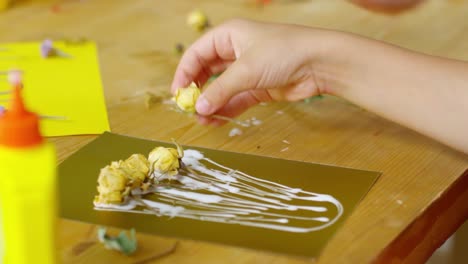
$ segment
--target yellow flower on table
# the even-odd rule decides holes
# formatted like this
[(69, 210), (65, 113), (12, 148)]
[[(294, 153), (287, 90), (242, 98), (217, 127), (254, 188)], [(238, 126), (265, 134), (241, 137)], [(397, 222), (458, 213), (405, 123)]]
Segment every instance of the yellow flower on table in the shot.
[(128, 191), (127, 184), (129, 180), (126, 175), (125, 171), (118, 167), (114, 163), (101, 169), (100, 174), (98, 180), (98, 188), (99, 195), (95, 197), (95, 202), (99, 203), (108, 204), (118, 204), (123, 202), (125, 196)]
[(163, 174), (173, 175), (177, 174), (178, 170), (180, 166), (179, 158), (177, 150), (173, 148), (158, 147), (149, 153), (149, 161), (154, 171)]
[(145, 181), (149, 175), (150, 167), (150, 163), (144, 155), (140, 154), (133, 154), (126, 160), (120, 163), (120, 167), (127, 172), (127, 177), (128, 177), (132, 180), (140, 183)]

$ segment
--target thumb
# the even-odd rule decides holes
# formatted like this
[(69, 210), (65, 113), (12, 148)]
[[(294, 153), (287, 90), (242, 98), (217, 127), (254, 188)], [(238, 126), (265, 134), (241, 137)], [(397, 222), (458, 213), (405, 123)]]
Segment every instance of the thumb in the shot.
[(196, 105), (197, 114), (206, 115), (210, 115), (216, 112), (221, 108), (235, 95), (243, 91), (249, 90), (257, 88), (260, 78), (260, 74), (253, 69), (254, 64), (249, 64), (247, 60), (243, 59), (238, 59), (224, 72), (206, 88), (198, 99)]

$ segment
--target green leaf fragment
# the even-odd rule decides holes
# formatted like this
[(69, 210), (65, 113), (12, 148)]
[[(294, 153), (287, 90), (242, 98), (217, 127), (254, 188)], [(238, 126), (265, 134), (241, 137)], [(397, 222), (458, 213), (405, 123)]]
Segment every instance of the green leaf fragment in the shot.
[(107, 249), (119, 251), (126, 255), (131, 255), (136, 251), (137, 247), (137, 243), (135, 230), (133, 229), (130, 230), (130, 238), (123, 230), (118, 236), (114, 237), (107, 234), (107, 229), (104, 227), (100, 227), (97, 232), (98, 239)]

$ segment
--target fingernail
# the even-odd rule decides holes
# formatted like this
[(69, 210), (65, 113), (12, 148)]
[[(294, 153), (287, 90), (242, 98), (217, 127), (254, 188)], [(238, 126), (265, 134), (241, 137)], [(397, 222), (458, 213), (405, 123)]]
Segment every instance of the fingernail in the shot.
[(207, 115), (211, 114), (212, 107), (211, 105), (206, 98), (202, 95), (198, 98), (196, 105), (197, 114), (198, 113), (203, 115)]

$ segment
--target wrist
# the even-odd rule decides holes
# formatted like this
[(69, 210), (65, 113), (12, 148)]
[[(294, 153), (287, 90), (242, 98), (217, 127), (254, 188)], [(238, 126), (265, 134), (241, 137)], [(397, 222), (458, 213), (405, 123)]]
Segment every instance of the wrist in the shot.
[(369, 65), (367, 58), (372, 58), (373, 49), (376, 48), (371, 45), (369, 40), (350, 34), (333, 31), (311, 29), (315, 32), (309, 35), (307, 42), (308, 65), (313, 73), (319, 93), (333, 95), (342, 97), (346, 94), (348, 89), (359, 86), (355, 84), (362, 82), (362, 78), (368, 73)]

